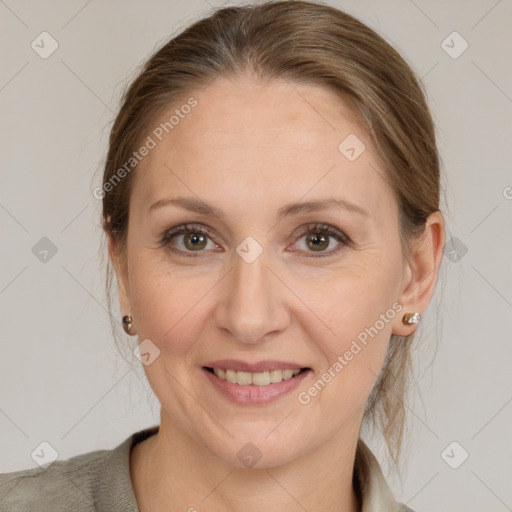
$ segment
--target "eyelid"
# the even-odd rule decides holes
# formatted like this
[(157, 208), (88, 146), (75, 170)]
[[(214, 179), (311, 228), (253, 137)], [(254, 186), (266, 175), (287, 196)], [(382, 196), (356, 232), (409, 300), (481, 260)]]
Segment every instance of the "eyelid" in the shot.
[(175, 236), (190, 233), (199, 233), (208, 236), (213, 242), (216, 237), (212, 234), (211, 230), (200, 224), (192, 223), (185, 223), (180, 225), (179, 225), (165, 231), (161, 239), (161, 245), (166, 246), (171, 240)]

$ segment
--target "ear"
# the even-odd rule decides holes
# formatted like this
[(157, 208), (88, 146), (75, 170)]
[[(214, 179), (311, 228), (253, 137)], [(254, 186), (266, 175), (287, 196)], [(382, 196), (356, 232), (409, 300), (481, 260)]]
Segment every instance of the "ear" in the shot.
[(432, 297), (437, 279), (439, 267), (442, 259), (445, 243), (445, 225), (444, 218), (440, 211), (436, 211), (428, 216), (423, 234), (413, 244), (411, 257), (406, 265), (405, 276), (398, 300), (403, 308), (394, 320), (392, 333), (399, 336), (408, 336), (413, 333), (416, 328), (415, 324), (408, 325), (403, 323), (402, 317), (407, 312), (424, 314)]
[(128, 284), (128, 277), (126, 259), (124, 254), (120, 251), (118, 246), (113, 238), (109, 235), (108, 240), (108, 247), (110, 259), (115, 271), (120, 303), (120, 310), (123, 315), (130, 315), (129, 289)]

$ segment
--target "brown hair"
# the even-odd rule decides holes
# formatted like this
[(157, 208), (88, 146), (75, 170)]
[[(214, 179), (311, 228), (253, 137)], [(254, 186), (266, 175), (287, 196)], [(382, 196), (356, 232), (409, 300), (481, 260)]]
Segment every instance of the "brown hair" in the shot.
[[(350, 106), (371, 137), (386, 172), (385, 177), (395, 193), (400, 213), (400, 235), (404, 255), (409, 258), (411, 240), (422, 234), (429, 214), (439, 210), (440, 188), (440, 164), (433, 123), (422, 87), (407, 63), (381, 36), (353, 17), (335, 8), (319, 3), (287, 0), (224, 8), (194, 23), (162, 46), (144, 65), (136, 78), (124, 93), (120, 110), (112, 127), (103, 178), (104, 189), (132, 156), (159, 117), (198, 86), (206, 85), (221, 74), (239, 75), (246, 74), (267, 80), (283, 78), (292, 82), (306, 82), (329, 88)], [(385, 363), (367, 402), (363, 423), (381, 431), (392, 459), (398, 467), (406, 416), (406, 398), (411, 370), (411, 335), (407, 338), (392, 335)], [(102, 228), (115, 242), (121, 255), (125, 251), (131, 189), (134, 172), (127, 172), (103, 197)], [(112, 266), (108, 260), (106, 289), (111, 312)], [(120, 322), (111, 315), (114, 337)]]

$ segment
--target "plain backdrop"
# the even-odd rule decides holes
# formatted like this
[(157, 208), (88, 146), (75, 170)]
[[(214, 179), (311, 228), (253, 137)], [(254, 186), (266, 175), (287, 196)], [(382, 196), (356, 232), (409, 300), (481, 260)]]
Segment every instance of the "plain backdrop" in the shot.
[[(210, 0), (168, 1), (0, 1), (0, 6), (1, 61), (0, 100), (1, 187), (0, 192), (1, 253), (0, 472), (35, 467), (31, 454), (44, 440), (57, 449), (60, 459), (98, 449), (113, 448), (135, 431), (159, 423), (159, 408), (141, 370), (131, 370), (116, 348), (107, 315), (100, 252), (100, 203), (91, 193), (99, 183), (109, 130), (118, 107), (121, 90), (133, 77), (138, 65), (171, 36), (222, 3)], [(407, 471), (402, 483), (388, 469), (380, 440), (368, 441), (384, 468), (396, 497), (417, 511), (512, 511), (511, 424), (512, 409), (511, 362), (511, 216), (512, 4), (511, 0), (449, 1), (404, 0), (400, 1), (328, 1), (370, 25), (398, 49), (422, 79), (435, 120), (443, 163), (448, 243), (436, 296), (420, 327), (421, 341), (415, 349), (416, 381), (408, 411), (411, 431)], [(43, 59), (40, 37), (46, 37), (45, 51), (58, 48)]]

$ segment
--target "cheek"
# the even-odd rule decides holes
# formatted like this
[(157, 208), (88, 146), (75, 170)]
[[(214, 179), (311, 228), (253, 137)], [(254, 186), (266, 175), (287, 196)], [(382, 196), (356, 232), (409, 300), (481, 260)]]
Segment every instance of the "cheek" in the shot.
[[(320, 279), (311, 279), (303, 283), (297, 294), (304, 298), (304, 302), (309, 305), (316, 316), (316, 322), (322, 325), (333, 340), (339, 340), (340, 346), (334, 345), (335, 349), (342, 349), (348, 340), (353, 339), (376, 323), (378, 330), (390, 331), (391, 327), (389, 317), (393, 317), (395, 312), (391, 305), (396, 300), (400, 275), (400, 267), (395, 258), (388, 258), (380, 250), (375, 252), (359, 255), (357, 259), (343, 267), (336, 268), (333, 272), (326, 274)], [(382, 315), (386, 315), (382, 324)]]
[(297, 397), (300, 404), (307, 404), (313, 417), (315, 411), (322, 421), (333, 426), (333, 431), (349, 418), (362, 413), (369, 395), (373, 388), (384, 363), (389, 344), (393, 319), (397, 313), (386, 299), (385, 294), (369, 294), (353, 295), (348, 285), (338, 289), (337, 297), (342, 298), (337, 304), (331, 306), (327, 324), (334, 329), (336, 334), (325, 334), (326, 330), (317, 328), (315, 332), (319, 333), (316, 338), (317, 344), (323, 353), (323, 363), (318, 367), (310, 384)]
[(149, 338), (163, 351), (172, 352), (175, 356), (186, 351), (197, 337), (196, 329), (200, 326), (194, 319), (200, 309), (200, 303), (206, 292), (211, 286), (203, 279), (182, 278), (175, 272), (169, 272), (169, 266), (162, 265), (162, 260), (141, 254), (134, 264), (130, 274), (133, 306), (133, 312), (136, 320), (137, 332), (140, 340)]
[(342, 388), (356, 390), (359, 398), (363, 399), (371, 390), (384, 362), (389, 343), (394, 319), (398, 314), (396, 301), (400, 271), (400, 259), (376, 251), (373, 255), (360, 256), (359, 263), (339, 271), (336, 279), (331, 279), (328, 286), (323, 291), (316, 289), (315, 293), (310, 292), (308, 303), (314, 305), (314, 310), (323, 321), (315, 320), (317, 339), (321, 344), (326, 360), (326, 367), (319, 371), (326, 379), (337, 383), (329, 387), (333, 390)]

